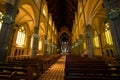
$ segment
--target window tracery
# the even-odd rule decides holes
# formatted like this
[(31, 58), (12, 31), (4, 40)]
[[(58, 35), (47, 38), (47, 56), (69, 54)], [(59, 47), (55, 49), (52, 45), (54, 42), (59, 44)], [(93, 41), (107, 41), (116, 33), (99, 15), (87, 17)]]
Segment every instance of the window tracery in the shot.
[(109, 45), (113, 45), (113, 43), (111, 33), (109, 27), (109, 23), (107, 23), (109, 22), (105, 23), (105, 33), (106, 43)]
[(23, 26), (21, 26), (18, 31), (16, 39), (16, 42), (17, 46), (22, 47), (24, 46), (25, 42), (25, 30)]

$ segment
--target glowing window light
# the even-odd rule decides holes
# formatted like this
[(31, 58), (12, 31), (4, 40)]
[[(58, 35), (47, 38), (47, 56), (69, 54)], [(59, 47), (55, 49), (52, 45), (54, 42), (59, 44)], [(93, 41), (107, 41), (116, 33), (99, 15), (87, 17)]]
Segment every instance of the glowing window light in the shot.
[(99, 40), (97, 32), (95, 30), (94, 36), (95, 34), (94, 39), (94, 43), (95, 47), (98, 47), (96, 48), (100, 47), (99, 42)]
[(83, 46), (85, 50), (86, 48), (86, 43), (84, 41)]
[(42, 48), (42, 41), (39, 41), (39, 45), (38, 49), (41, 50)]
[(111, 33), (109, 29), (109, 23), (106, 23), (105, 25), (106, 29), (105, 27), (105, 33), (106, 43), (110, 45), (114, 45), (113, 44)]
[(25, 31), (23, 26), (19, 28), (21, 29), (18, 30), (16, 41), (17, 46), (22, 47), (24, 46), (25, 42)]
[(16, 42), (17, 45), (20, 41), (20, 38), (18, 38), (20, 36), (20, 32), (18, 31), (17, 37), (18, 36)]
[(47, 15), (47, 10), (45, 4), (43, 7), (43, 13), (46, 17)]
[(2, 23), (1, 21), (0, 24), (0, 30), (1, 32)]
[(1, 11), (0, 14), (0, 32), (1, 30), (3, 21), (2, 20), (3, 15)]
[(32, 35), (31, 40), (30, 46), (32, 49), (33, 43), (33, 37)]
[(51, 27), (52, 24), (52, 16), (50, 14), (49, 23)]

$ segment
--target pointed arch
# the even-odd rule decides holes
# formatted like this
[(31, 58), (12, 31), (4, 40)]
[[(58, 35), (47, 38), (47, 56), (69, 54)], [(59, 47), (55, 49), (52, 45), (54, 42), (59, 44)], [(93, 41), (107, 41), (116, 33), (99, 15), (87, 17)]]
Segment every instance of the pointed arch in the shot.
[(48, 8), (46, 3), (44, 3), (42, 8), (42, 12), (43, 14), (46, 18), (47, 20), (48, 18)]
[(30, 31), (32, 31), (35, 24), (35, 15), (32, 5), (28, 4), (22, 4), (19, 8), (19, 12), (17, 16), (15, 21), (16, 21), (17, 24), (20, 24), (27, 23)]
[(44, 35), (45, 33), (45, 23), (44, 22), (40, 22), (40, 27), (39, 31), (40, 29), (39, 33), (40, 35)]

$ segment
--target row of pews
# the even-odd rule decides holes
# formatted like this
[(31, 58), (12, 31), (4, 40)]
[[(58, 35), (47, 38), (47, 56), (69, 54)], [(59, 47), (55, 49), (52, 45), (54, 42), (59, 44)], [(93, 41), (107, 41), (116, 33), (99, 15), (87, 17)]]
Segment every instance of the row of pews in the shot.
[(120, 66), (111, 65), (105, 64), (107, 63), (103, 60), (96, 59), (92, 59), (87, 57), (83, 57), (72, 55), (66, 55), (65, 71), (65, 75), (64, 80), (120, 80)]
[(33, 58), (24, 59), (20, 60), (8, 60), (7, 62), (1, 63), (0, 64), (0, 80), (35, 80), (41, 76), (48, 68), (58, 60), (61, 56), (60, 54), (56, 54), (47, 56), (40, 55)]

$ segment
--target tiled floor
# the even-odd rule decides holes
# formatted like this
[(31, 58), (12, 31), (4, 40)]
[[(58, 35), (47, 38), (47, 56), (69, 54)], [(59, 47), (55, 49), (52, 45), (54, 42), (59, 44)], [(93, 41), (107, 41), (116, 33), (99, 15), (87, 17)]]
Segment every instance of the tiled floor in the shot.
[(65, 64), (66, 56), (62, 56), (56, 63), (51, 66), (51, 68), (50, 68), (43, 74), (39, 80), (64, 80), (64, 72)]

